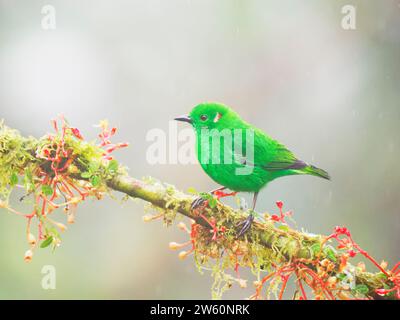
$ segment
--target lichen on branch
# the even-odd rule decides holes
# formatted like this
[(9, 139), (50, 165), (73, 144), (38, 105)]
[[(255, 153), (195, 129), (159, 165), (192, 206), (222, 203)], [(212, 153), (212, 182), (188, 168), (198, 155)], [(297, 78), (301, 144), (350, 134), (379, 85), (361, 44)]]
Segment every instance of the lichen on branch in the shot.
[[(77, 205), (89, 197), (102, 198), (105, 193), (109, 191), (106, 181), (113, 176), (124, 172), (116, 160), (112, 159), (111, 152), (128, 145), (124, 143), (112, 144), (110, 139), (115, 133), (115, 128), (109, 129), (106, 120), (100, 123), (99, 144), (85, 142), (78, 129), (70, 126), (63, 116), (59, 119), (51, 121), (55, 132), (44, 136), (40, 139), (22, 137), (17, 131), (9, 128), (2, 123), (0, 125), (0, 206), (15, 214), (23, 216), (27, 219), (26, 235), (30, 247), (25, 254), (25, 260), (30, 261), (37, 246), (42, 248), (50, 246), (57, 247), (61, 241), (60, 231), (65, 231), (66, 225), (52, 218), (53, 211), (62, 208), (67, 217), (67, 223), (73, 223)], [(32, 209), (29, 213), (19, 212), (9, 204), (10, 194), (15, 188), (22, 189), (24, 193), (20, 200), (30, 205)], [(33, 221), (37, 222), (36, 233), (33, 229)]]
[[(348, 229), (336, 227), (331, 236), (315, 235), (297, 231), (284, 224), (277, 225), (278, 215), (266, 216), (263, 222), (255, 222), (250, 233), (243, 239), (237, 239), (238, 223), (246, 217), (246, 212), (234, 209), (219, 202), (213, 207), (204, 207), (201, 213), (191, 211), (190, 206), (195, 197), (181, 192), (156, 180), (141, 180), (119, 174), (108, 182), (109, 187), (133, 197), (142, 199), (152, 204), (162, 213), (144, 217), (145, 222), (161, 218), (168, 222), (177, 212), (192, 220), (190, 229), (181, 222), (177, 226), (189, 234), (190, 241), (180, 244), (174, 242), (170, 244), (171, 249), (180, 249), (188, 246), (189, 250), (181, 251), (178, 257), (183, 258), (192, 253), (198, 266), (212, 269), (219, 286), (215, 289), (216, 296), (236, 282), (242, 287), (246, 285), (239, 275), (239, 267), (250, 268), (256, 276), (254, 283), (257, 292), (251, 298), (261, 298), (266, 282), (275, 280), (266, 287), (266, 295), (268, 296), (279, 287), (285, 286), (291, 275), (299, 287), (294, 298), (307, 299), (305, 284), (311, 288), (316, 299), (361, 299), (382, 297), (377, 293), (385, 293), (385, 298), (395, 298), (395, 291), (386, 292), (380, 289), (391, 290), (395, 287), (394, 282), (398, 281), (396, 270), (390, 271), (383, 265), (378, 265), (379, 271), (375, 273), (366, 272), (364, 263), (353, 267), (348, 260), (356, 254), (367, 254), (357, 244), (346, 241)], [(339, 250), (328, 244), (331, 240), (338, 238)], [(282, 210), (282, 203), (277, 203), (281, 218), (286, 215)], [(276, 298), (282, 298), (283, 291), (276, 294)], [(225, 274), (229, 270), (233, 271), (233, 276)]]
[[(56, 209), (63, 209), (68, 223), (73, 223), (76, 209), (79, 203), (90, 197), (99, 199), (113, 190), (121, 192), (131, 197), (143, 199), (156, 209), (157, 214), (144, 216), (144, 221), (151, 221), (161, 217), (167, 225), (172, 225), (178, 213), (191, 219), (189, 228), (182, 220), (177, 226), (188, 234), (188, 242), (181, 244), (170, 242), (170, 249), (188, 249), (180, 251), (179, 257), (183, 259), (192, 254), (199, 271), (210, 270), (214, 278), (213, 297), (217, 298), (236, 283), (241, 287), (247, 286), (247, 280), (241, 278), (240, 270), (244, 268), (251, 270), (254, 275), (255, 294), (251, 298), (255, 299), (275, 297), (279, 299), (284, 298), (288, 281), (293, 279), (296, 289), (292, 295), (294, 299), (371, 299), (377, 298), (400, 299), (400, 264), (395, 265), (390, 271), (385, 262), (379, 263), (356, 243), (346, 228), (337, 226), (329, 236), (314, 235), (289, 227), (284, 219), (292, 214), (284, 211), (282, 202), (277, 202), (278, 214), (261, 216), (244, 237), (237, 239), (238, 225), (248, 215), (244, 209), (232, 209), (206, 194), (199, 194), (206, 199), (203, 206), (195, 210), (190, 209), (191, 204), (198, 193), (186, 194), (169, 185), (150, 178), (138, 179), (128, 176), (125, 171), (111, 155), (115, 150), (126, 147), (126, 143), (113, 143), (109, 140), (116, 133), (116, 128), (109, 128), (106, 121), (100, 122), (99, 143), (85, 141), (77, 128), (71, 127), (62, 116), (58, 121), (52, 121), (55, 132), (39, 139), (22, 137), (18, 132), (0, 124), (0, 206), (27, 219), (26, 233), (29, 249), (25, 254), (25, 261), (31, 261), (35, 247), (57, 247), (61, 241), (60, 232), (66, 229), (64, 224), (52, 218)], [(10, 193), (16, 188), (23, 189), (25, 194), (20, 200), (31, 204), (32, 211), (25, 213), (19, 212), (10, 205)], [(375, 273), (367, 272), (365, 264), (360, 263), (355, 266), (349, 262), (355, 255), (362, 255), (378, 269)], [(37, 222), (37, 232), (32, 230), (32, 220)]]

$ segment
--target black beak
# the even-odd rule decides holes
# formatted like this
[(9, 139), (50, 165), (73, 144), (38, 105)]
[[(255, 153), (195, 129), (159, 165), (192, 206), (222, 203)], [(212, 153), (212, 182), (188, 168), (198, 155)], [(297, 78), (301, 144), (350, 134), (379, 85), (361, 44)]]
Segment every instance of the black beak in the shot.
[(189, 116), (185, 115), (183, 116), (181, 116), (174, 119), (174, 120), (178, 121), (187, 122), (191, 124), (192, 124), (192, 120)]

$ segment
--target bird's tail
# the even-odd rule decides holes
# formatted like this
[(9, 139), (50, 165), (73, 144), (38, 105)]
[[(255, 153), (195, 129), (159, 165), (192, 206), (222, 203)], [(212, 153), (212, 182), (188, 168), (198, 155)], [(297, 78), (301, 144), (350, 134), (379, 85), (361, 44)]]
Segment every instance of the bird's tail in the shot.
[(324, 170), (316, 167), (312, 165), (308, 165), (307, 167), (303, 169), (303, 171), (304, 173), (319, 177), (329, 180), (331, 179), (329, 173)]

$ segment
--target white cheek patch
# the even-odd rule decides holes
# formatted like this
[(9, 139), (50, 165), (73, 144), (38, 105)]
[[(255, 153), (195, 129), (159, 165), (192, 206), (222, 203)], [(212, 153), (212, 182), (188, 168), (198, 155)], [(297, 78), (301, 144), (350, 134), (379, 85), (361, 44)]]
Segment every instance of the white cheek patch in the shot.
[(222, 116), (218, 111), (213, 121), (215, 123), (219, 121), (221, 118)]

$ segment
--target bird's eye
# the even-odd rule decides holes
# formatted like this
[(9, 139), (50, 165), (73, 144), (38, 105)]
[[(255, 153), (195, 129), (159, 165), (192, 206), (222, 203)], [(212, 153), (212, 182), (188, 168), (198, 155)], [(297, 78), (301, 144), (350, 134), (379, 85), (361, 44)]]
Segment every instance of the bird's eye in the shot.
[(208, 115), (201, 115), (200, 117), (201, 121), (206, 121), (208, 117), (206, 116)]

